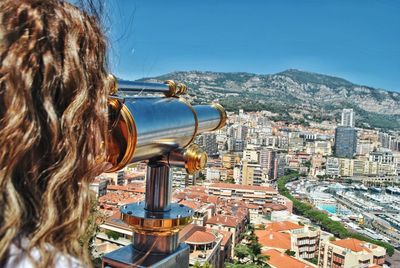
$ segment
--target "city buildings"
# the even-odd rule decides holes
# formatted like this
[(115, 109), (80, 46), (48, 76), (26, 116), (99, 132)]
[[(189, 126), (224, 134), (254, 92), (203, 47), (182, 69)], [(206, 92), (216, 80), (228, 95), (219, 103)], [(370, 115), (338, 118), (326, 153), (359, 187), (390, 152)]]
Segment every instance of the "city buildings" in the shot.
[(335, 156), (340, 157), (349, 158), (351, 158), (355, 155), (357, 146), (357, 133), (355, 129), (351, 127), (345, 126), (339, 126), (336, 128), (335, 135)]
[[(400, 205), (393, 196), (397, 194), (400, 170), (400, 154), (396, 149), (398, 137), (396, 133), (383, 133), (376, 130), (354, 129), (354, 112), (344, 112), (343, 121), (337, 128), (335, 124), (324, 124), (323, 128), (302, 126), (270, 121), (266, 112), (243, 113), (230, 116), (226, 128), (211, 135), (205, 134), (197, 141), (211, 156), (205, 169), (200, 174), (188, 175), (184, 169), (173, 169), (172, 176), (174, 190), (173, 201), (193, 209), (193, 223), (182, 231), (180, 239), (190, 245), (190, 265), (209, 263), (216, 267), (224, 267), (224, 262), (233, 262), (235, 246), (243, 243), (242, 238), (248, 224), (264, 226), (266, 230), (256, 230), (255, 233), (263, 247), (262, 252), (270, 257), (268, 264), (272, 267), (316, 267), (316, 259), (320, 259), (318, 267), (365, 267), (381, 266), (385, 255), (381, 248), (365, 242), (350, 242), (360, 246), (348, 249), (348, 242), (329, 241), (320, 229), (308, 221), (293, 214), (293, 201), (279, 194), (276, 187), (276, 180), (283, 176), (285, 169), (295, 170), (307, 177), (296, 180), (297, 186), (291, 190), (294, 197), (311, 203), (315, 209), (332, 206), (336, 212), (327, 212), (330, 218), (372, 238), (397, 244), (398, 233), (392, 230), (400, 227), (396, 208)], [(145, 165), (139, 163), (131, 166), (123, 172), (103, 176), (94, 181), (90, 188), (98, 194), (99, 207), (107, 216), (107, 220), (102, 224), (97, 239), (98, 250), (102, 252), (130, 243), (130, 231), (120, 220), (117, 213), (120, 206), (127, 203), (143, 200), (144, 196)], [(382, 192), (389, 190), (390, 194), (377, 196), (371, 193), (373, 187)], [(312, 186), (325, 180), (330, 181), (318, 191)], [(338, 185), (330, 180), (354, 184)], [(346, 205), (354, 209), (349, 215)], [(326, 197), (335, 190), (335, 197)], [(385, 210), (393, 212), (382, 215)], [(347, 214), (341, 218), (341, 211)], [(350, 194), (351, 190), (358, 194)], [(113, 232), (119, 233), (117, 238)]]

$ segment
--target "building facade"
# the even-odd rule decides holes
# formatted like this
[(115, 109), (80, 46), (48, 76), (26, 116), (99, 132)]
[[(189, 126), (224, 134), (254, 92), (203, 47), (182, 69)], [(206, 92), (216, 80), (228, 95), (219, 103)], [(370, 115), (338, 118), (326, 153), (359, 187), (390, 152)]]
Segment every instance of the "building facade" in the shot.
[(343, 240), (329, 241), (320, 242), (319, 267), (324, 268), (358, 267), (369, 267), (373, 265), (383, 265), (385, 261), (386, 250), (382, 247), (356, 239), (341, 239)]
[(355, 127), (355, 122), (354, 113), (353, 109), (343, 109), (341, 119), (341, 126)]
[(352, 158), (355, 155), (357, 146), (357, 133), (355, 129), (351, 127), (341, 126), (340, 126), (336, 128), (335, 133), (335, 156), (340, 157), (348, 158)]

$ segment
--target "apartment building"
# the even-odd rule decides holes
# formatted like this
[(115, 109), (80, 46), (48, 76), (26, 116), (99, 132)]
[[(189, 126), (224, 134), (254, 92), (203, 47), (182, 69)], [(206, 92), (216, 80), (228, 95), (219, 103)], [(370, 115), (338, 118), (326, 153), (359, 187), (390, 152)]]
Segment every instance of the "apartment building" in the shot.
[(245, 231), (245, 226), (247, 223), (247, 218), (245, 217), (226, 215), (216, 215), (209, 219), (208, 219), (206, 223), (206, 227), (214, 230), (221, 231), (219, 230), (226, 231), (232, 233), (232, 239), (231, 254), (233, 257), (234, 253), (234, 247), (239, 243), (240, 239), (240, 234)]
[(208, 186), (208, 194), (220, 197), (226, 199), (237, 199), (249, 201), (250, 203), (259, 204), (271, 203), (277, 199), (278, 194), (277, 190), (271, 187), (260, 186), (242, 185), (223, 183), (215, 183)]
[(331, 241), (325, 241), (320, 243), (319, 263), (318, 267), (322, 268), (363, 267), (372, 267), (378, 265), (383, 265), (385, 261), (386, 250), (382, 247), (352, 238), (346, 239)]
[(297, 258), (306, 259), (318, 258), (320, 234), (320, 230), (314, 227), (307, 225), (301, 225), (288, 221), (281, 221), (279, 222), (273, 222), (266, 225), (265, 230), (256, 230), (255, 233), (258, 238), (260, 243), (263, 247), (264, 250), (273, 249), (283, 252), (287, 250), (294, 251)]

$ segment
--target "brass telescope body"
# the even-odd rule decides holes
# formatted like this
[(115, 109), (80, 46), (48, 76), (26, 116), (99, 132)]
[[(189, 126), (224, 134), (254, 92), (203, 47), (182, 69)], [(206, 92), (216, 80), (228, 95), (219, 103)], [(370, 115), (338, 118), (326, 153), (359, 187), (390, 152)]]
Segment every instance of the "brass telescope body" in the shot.
[[(109, 162), (114, 166), (108, 171), (110, 172), (118, 170), (130, 163), (150, 159), (157, 157), (164, 156), (177, 149), (182, 148), (186, 148), (191, 145), (197, 135), (204, 132), (211, 131), (221, 128), (226, 123), (226, 114), (223, 108), (219, 104), (205, 105), (197, 105), (193, 106), (180, 98), (174, 97), (147, 97), (125, 97), (123, 102), (117, 98), (111, 98), (109, 102), (110, 115), (110, 120), (112, 125), (111, 132), (108, 142), (108, 148)], [(192, 168), (187, 168), (194, 163), (187, 163), (186, 169), (190, 173), (197, 171)]]
[[(147, 167), (145, 201), (125, 205), (121, 207), (121, 220), (128, 224), (133, 232), (133, 244), (107, 254), (103, 258), (103, 267), (168, 267), (181, 268), (189, 266), (189, 247), (184, 244), (180, 244), (178, 238), (179, 231), (192, 221), (193, 211), (188, 207), (171, 202), (172, 188), (170, 166), (179, 167), (184, 167), (189, 174), (194, 173), (204, 168), (207, 161), (207, 154), (193, 143), (195, 136), (204, 132), (217, 130), (225, 125), (227, 118), (226, 112), (220, 104), (202, 105), (191, 105), (178, 96), (186, 93), (188, 89), (184, 84), (166, 80), (165, 84), (134, 82), (123, 80), (117, 80), (110, 76), (115, 81), (109, 100), (109, 132), (107, 144), (108, 162), (112, 164), (112, 168), (107, 172), (112, 172), (121, 169), (130, 163), (147, 160)], [(165, 96), (139, 96), (142, 92), (154, 94), (162, 94)], [(130, 95), (126, 96), (118, 93), (139, 93), (135, 96)]]

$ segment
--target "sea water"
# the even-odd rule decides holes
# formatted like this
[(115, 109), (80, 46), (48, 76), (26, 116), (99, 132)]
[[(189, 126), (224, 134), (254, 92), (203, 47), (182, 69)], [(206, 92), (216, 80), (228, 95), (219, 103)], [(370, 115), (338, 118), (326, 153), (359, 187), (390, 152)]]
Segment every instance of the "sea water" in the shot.
[(318, 206), (319, 209), (324, 210), (331, 214), (336, 214), (336, 205), (334, 204), (322, 204)]

